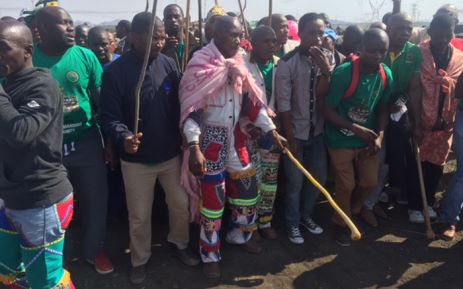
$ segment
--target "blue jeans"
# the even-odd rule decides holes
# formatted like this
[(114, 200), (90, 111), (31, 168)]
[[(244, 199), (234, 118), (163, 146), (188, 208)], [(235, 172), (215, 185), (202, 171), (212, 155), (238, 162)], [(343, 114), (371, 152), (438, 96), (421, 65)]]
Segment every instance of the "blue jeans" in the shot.
[[(289, 228), (294, 226), (298, 226), (301, 219), (305, 219), (311, 216), (314, 207), (319, 194), (318, 189), (313, 186), (291, 161), (286, 155), (283, 161), (287, 184), (285, 192), (285, 214), (286, 224)], [(311, 138), (307, 141), (298, 140), (300, 146), (300, 150), (296, 157), (302, 164), (323, 186), (326, 181), (327, 175), (327, 153), (323, 137), (324, 136), (320, 135)]]
[(450, 225), (456, 224), (459, 219), (459, 215), (463, 204), (463, 112), (458, 111), (457, 114), (455, 123), (454, 128), (454, 148), (457, 158), (457, 170), (450, 183), (448, 189), (444, 195), (442, 206), (442, 210), (441, 221)]

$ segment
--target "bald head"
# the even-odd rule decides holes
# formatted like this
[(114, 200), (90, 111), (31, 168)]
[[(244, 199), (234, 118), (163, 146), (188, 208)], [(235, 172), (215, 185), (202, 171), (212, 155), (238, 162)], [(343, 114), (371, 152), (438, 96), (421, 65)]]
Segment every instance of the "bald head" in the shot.
[(386, 31), (387, 31), (390, 41), (390, 50), (397, 53), (401, 51), (406, 43), (410, 39), (413, 28), (413, 23), (412, 19), (409, 14), (403, 13), (394, 14), (390, 17), (389, 24)]
[(387, 33), (383, 30), (377, 28), (373, 28), (368, 30), (364, 33), (362, 41), (363, 45), (360, 56), (361, 62), (364, 67), (372, 71), (377, 71), (380, 64), (384, 59), (387, 53), (389, 46), (389, 39)]
[[(288, 21), (286, 17), (282, 14), (272, 14), (271, 19), (272, 19), (271, 24), (272, 27), (276, 35), (278, 44), (281, 46), (285, 44), (287, 42), (288, 38), (289, 29), (288, 26)], [(269, 17), (265, 17), (261, 19), (260, 19), (258, 23), (258, 26), (263, 25), (268, 25), (269, 21)]]
[(276, 49), (277, 43), (277, 39), (275, 33), (271, 27), (267, 26), (258, 26), (252, 33), (251, 40), (253, 49), (252, 52), (252, 56), (258, 63), (265, 64), (273, 58), (273, 53)]
[(392, 15), (391, 15), (389, 19), (390, 22), (389, 25), (393, 25), (397, 23), (398, 22), (412, 22), (412, 18), (409, 14), (405, 13), (396, 13)]
[(1, 21), (12, 21), (17, 20), (13, 17), (9, 16), (3, 16), (5, 17), (1, 17), (0, 20)]
[(57, 6), (47, 6), (38, 10), (36, 14), (36, 21), (39, 23), (51, 22), (56, 21), (62, 18), (63, 14), (65, 14), (69, 15), (69, 14), (66, 10), (61, 7)]
[(266, 38), (270, 35), (275, 35), (275, 33), (273, 29), (271, 27), (262, 25), (254, 29), (251, 35), (251, 40), (252, 44), (256, 43)]
[(33, 41), (30, 29), (22, 23), (14, 20), (15, 21), (0, 21), (0, 77), (9, 77), (24, 69), (32, 67), (32, 63)]
[(370, 25), (370, 29), (375, 28), (376, 28), (386, 31), (387, 27), (386, 24), (385, 24), (382, 22), (374, 22)]
[(368, 43), (374, 42), (376, 41), (388, 43), (389, 41), (388, 35), (387, 34), (384, 30), (377, 28), (373, 28), (366, 31), (363, 36), (363, 41), (365, 45)]
[(458, 14), (459, 16), (459, 11), (457, 7), (453, 4), (447, 4), (442, 6), (435, 12), (437, 13), (433, 16), (444, 15), (444, 14), (448, 15), (454, 19), (455, 23), (455, 25), (458, 24), (459, 20)]
[(30, 30), (24, 23), (14, 20), (7, 21), (0, 21), (0, 33), (1, 37), (7, 39), (16, 43), (20, 45), (32, 45), (33, 43), (32, 34)]
[(41, 49), (48, 54), (55, 54), (60, 55), (64, 53), (67, 49), (75, 44), (75, 33), (73, 20), (67, 11), (60, 7), (55, 7), (50, 6), (39, 9), (36, 15), (36, 23), (41, 39)]
[(236, 26), (242, 27), (237, 17), (227, 16), (218, 16), (215, 22), (214, 37), (214, 38), (218, 38), (222, 34)]
[(239, 45), (240, 43), (243, 30), (238, 18), (230, 16), (219, 16), (216, 20), (214, 28), (214, 42), (219, 50), (225, 58), (230, 58), (235, 56), (239, 49)]
[(352, 53), (357, 53), (361, 47), (362, 38), (364, 33), (363, 29), (359, 26), (357, 25), (349, 25), (344, 32), (343, 37), (343, 41), (339, 49), (344, 55), (348, 55)]

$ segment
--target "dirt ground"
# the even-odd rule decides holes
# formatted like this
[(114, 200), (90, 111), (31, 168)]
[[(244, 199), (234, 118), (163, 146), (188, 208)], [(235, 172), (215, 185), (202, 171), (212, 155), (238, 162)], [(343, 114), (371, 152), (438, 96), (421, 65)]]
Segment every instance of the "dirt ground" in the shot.
[[(242, 251), (239, 247), (223, 244), (222, 279), (215, 281), (210, 281), (203, 278), (201, 267), (187, 267), (171, 256), (168, 244), (165, 240), (167, 231), (164, 212), (155, 213), (153, 227), (152, 257), (148, 266), (148, 276), (144, 286), (134, 287), (128, 281), (129, 257), (127, 253), (128, 241), (128, 226), (126, 220), (110, 224), (107, 239), (107, 248), (115, 264), (115, 272), (107, 276), (100, 276), (91, 267), (81, 260), (75, 260), (70, 266), (77, 289), (98, 289), (161, 288), (170, 289), (237, 288), (321, 288), (325, 289), (344, 288), (420, 288), (456, 289), (463, 288), (463, 279), (461, 267), (463, 248), (462, 243), (463, 233), (459, 233), (455, 241), (447, 242), (440, 240), (428, 242), (423, 233), (425, 229), (424, 225), (409, 224), (405, 207), (392, 203), (384, 206), (390, 216), (389, 220), (382, 220), (378, 229), (367, 228), (364, 224), (360, 226), (363, 236), (362, 240), (349, 247), (341, 247), (333, 241), (329, 220), (331, 209), (327, 204), (323, 202), (316, 207), (315, 218), (326, 231), (317, 237), (304, 230), (305, 244), (296, 246), (288, 240), (282, 221), (282, 208), (278, 206), (275, 225), (280, 235), (276, 241), (263, 241), (264, 251), (261, 255), (251, 255)], [(453, 160), (447, 167), (443, 183), (444, 188), (455, 166)], [(192, 247), (197, 249), (197, 232), (192, 228)], [(77, 246), (78, 228), (73, 229), (71, 236)]]

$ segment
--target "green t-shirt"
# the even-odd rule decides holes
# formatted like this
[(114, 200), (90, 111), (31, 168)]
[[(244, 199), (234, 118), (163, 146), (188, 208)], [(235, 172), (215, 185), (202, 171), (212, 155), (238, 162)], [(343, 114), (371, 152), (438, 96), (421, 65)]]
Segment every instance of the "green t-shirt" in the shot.
[(101, 86), (102, 67), (95, 55), (91, 50), (75, 45), (69, 48), (63, 55), (58, 57), (45, 55), (40, 49), (40, 45), (36, 45), (33, 57), (34, 66), (38, 67), (42, 67), (50, 69), (52, 75), (58, 83), (64, 95), (64, 129), (63, 133), (64, 139), (64, 143), (69, 143), (77, 140), (98, 127), (92, 109), (92, 104), (89, 95), (89, 91), (97, 89)]
[[(348, 62), (338, 67), (333, 73), (328, 94), (326, 98), (326, 104), (332, 108), (343, 118), (370, 129), (374, 130), (376, 127), (376, 118), (375, 113), (378, 103), (387, 104), (394, 85), (391, 70), (386, 66), (384, 66), (388, 81), (386, 89), (383, 92), (381, 75), (379, 73), (364, 75), (360, 75), (359, 83), (355, 92), (350, 98), (344, 99), (345, 92), (350, 85), (352, 77), (352, 63)], [(367, 146), (366, 142), (348, 130), (340, 128), (326, 121), (324, 135), (328, 147), (333, 148), (361, 148)]]
[(258, 67), (262, 74), (264, 80), (266, 91), (267, 104), (268, 102), (269, 104), (272, 95), (273, 79), (273, 68), (274, 66), (273, 59), (266, 64), (257, 63)]
[(422, 54), (420, 49), (417, 45), (407, 42), (401, 52), (396, 56), (390, 53), (389, 52), (384, 62), (387, 66), (391, 69), (394, 81), (394, 85), (393, 92), (396, 93), (404, 94), (408, 92), (409, 85), (411, 80), (413, 76), (421, 71), (422, 58)]

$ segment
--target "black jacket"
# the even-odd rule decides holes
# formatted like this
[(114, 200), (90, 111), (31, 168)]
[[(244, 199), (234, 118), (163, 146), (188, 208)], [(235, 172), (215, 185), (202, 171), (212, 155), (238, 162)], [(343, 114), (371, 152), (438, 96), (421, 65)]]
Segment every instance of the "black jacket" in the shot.
[(179, 123), (180, 106), (178, 96), (178, 88), (180, 80), (180, 75), (174, 61), (165, 55), (161, 54), (151, 62), (147, 69), (141, 92), (139, 131), (143, 133), (139, 150), (134, 154), (127, 154), (124, 150), (124, 139), (133, 134), (135, 108), (135, 100), (134, 93), (142, 65), (143, 60), (136, 56), (133, 50), (131, 50), (112, 63), (104, 73), (100, 97), (101, 122), (105, 136), (110, 138), (115, 144), (121, 158), (126, 161), (141, 163), (159, 163), (164, 162), (180, 154), (181, 139)]
[(20, 72), (0, 86), (0, 198), (3, 199), (7, 208), (19, 210), (51, 206), (72, 192), (72, 187), (67, 178), (66, 171), (62, 164), (63, 103), (63, 98), (57, 83), (46, 69), (32, 68)]

